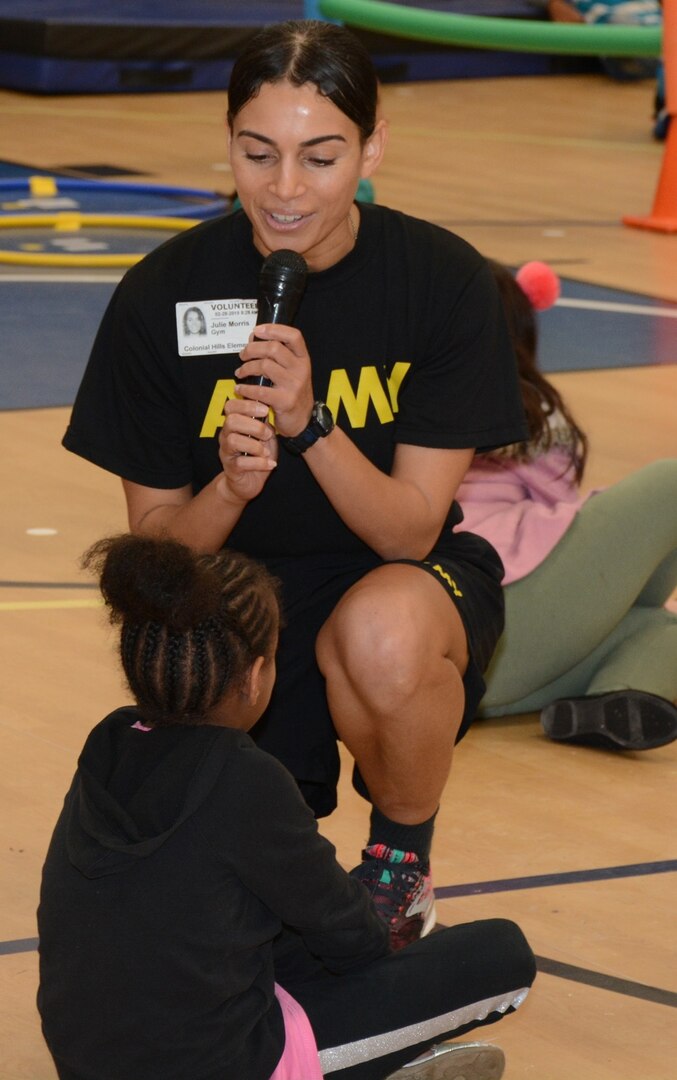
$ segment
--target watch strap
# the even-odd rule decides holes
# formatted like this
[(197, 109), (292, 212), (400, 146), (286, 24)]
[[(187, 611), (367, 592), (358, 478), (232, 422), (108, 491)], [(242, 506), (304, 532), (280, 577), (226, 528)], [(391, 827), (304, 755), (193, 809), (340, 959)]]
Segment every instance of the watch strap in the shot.
[(334, 420), (327, 406), (322, 402), (315, 402), (309, 423), (305, 429), (297, 435), (292, 437), (282, 437), (282, 443), (286, 450), (294, 455), (301, 455), (312, 446), (321, 438), (325, 437), (333, 430)]

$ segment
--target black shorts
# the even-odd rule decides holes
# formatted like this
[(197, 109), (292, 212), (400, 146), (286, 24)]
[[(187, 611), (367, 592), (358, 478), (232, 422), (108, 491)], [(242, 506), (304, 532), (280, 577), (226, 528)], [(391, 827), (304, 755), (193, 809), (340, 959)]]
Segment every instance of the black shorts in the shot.
[[(324, 680), (315, 661), (315, 642), (320, 629), (346, 591), (368, 572), (384, 563), (375, 553), (369, 552), (267, 560), (268, 569), (282, 581), (283, 624), (277, 658), (277, 679), (270, 705), (251, 733), (260, 747), (274, 755), (289, 768), (317, 817), (329, 815), (336, 807), (336, 790), (340, 766), (336, 735), (327, 704)], [(469, 661), (464, 677), (465, 709), (457, 740), (467, 733), (485, 689), (483, 677), (503, 628), (504, 605), (501, 584), (503, 568), (493, 548), (466, 532), (453, 537), (455, 542), (434, 550), (424, 561), (397, 560), (431, 574), (444, 588), (460, 613), (468, 639)]]

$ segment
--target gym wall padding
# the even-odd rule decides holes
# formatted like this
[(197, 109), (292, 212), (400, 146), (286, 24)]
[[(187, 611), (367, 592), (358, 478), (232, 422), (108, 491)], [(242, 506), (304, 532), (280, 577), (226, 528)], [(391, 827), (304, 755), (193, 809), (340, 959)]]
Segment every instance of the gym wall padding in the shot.
[[(163, 4), (145, 0), (0, 0), (0, 85), (10, 89), (45, 94), (162, 92), (224, 89), (241, 44), (263, 24), (305, 16), (303, 0), (250, 0), (246, 3), (215, 0), (164, 0)], [(397, 38), (385, 33), (356, 29), (372, 54), (382, 81), (411, 81), (435, 79), (544, 74), (573, 70), (594, 70), (595, 60), (584, 62), (577, 58), (475, 48)], [(507, 21), (546, 19), (545, 8), (541, 0), (417, 0), (399, 6), (503, 18)]]

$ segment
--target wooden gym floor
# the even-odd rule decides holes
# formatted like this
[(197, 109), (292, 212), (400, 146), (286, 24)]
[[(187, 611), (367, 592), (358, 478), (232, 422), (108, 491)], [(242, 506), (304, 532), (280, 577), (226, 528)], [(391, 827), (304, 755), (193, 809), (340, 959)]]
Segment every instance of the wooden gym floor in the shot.
[[(432, 870), (441, 895), (437, 917), (446, 924), (488, 916), (512, 917), (524, 928), (542, 968), (532, 994), (519, 1014), (480, 1033), (505, 1048), (508, 1080), (671, 1080), (677, 1051), (674, 858), (677, 744), (645, 754), (616, 755), (549, 743), (532, 716), (478, 722), (459, 749), (438, 820)], [(67, 408), (0, 412), (3, 578), (0, 594), (0, 847), (2, 894), (0, 905), (0, 1080), (54, 1080), (55, 1072), (41, 1039), (34, 1001), (37, 984), (35, 907), (45, 849), (85, 735), (108, 710), (127, 700), (96, 596), (77, 570), (78, 555), (95, 538), (126, 526), (119, 483), (60, 448)], [(622, 214), (650, 212), (664, 149), (651, 139), (652, 83), (620, 84), (588, 75), (387, 86), (382, 105), (392, 124), (389, 153), (375, 181), (378, 201), (448, 225), (489, 255), (513, 265), (544, 258), (569, 278), (677, 303), (677, 237), (628, 229), (619, 222)], [(44, 169), (101, 163), (140, 172), (150, 182), (229, 190), (221, 94), (41, 98), (0, 90), (5, 158)], [(676, 455), (677, 366), (649, 364), (639, 355), (635, 367), (567, 372), (553, 377), (592, 439), (587, 488), (610, 484), (655, 458)], [(321, 825), (347, 868), (356, 862), (366, 835), (367, 808), (351, 790), (345, 767), (339, 810)]]

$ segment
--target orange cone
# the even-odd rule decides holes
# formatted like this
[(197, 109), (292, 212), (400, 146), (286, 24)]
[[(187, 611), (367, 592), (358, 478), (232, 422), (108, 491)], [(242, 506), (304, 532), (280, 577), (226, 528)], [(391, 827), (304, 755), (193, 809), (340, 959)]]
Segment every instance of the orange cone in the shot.
[(623, 216), (623, 223), (630, 226), (671, 233), (677, 232), (677, 121), (675, 117), (677, 112), (677, 0), (663, 0), (663, 52), (665, 77), (666, 109), (670, 117), (661, 171), (651, 213), (647, 217)]

